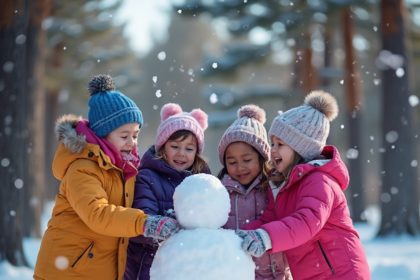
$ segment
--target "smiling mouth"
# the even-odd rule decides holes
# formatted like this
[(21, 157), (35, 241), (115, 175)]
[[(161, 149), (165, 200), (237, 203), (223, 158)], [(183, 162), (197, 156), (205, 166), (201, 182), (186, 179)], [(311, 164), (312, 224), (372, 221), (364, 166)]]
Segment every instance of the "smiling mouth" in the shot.
[(279, 158), (275, 158), (274, 161), (275, 165), (279, 165), (282, 161), (283, 160)]

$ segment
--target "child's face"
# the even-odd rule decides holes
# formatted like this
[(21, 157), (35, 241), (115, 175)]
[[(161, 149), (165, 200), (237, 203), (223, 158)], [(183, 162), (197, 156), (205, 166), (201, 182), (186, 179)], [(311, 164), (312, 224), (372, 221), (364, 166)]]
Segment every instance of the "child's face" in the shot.
[(260, 165), (259, 156), (258, 152), (248, 144), (241, 142), (234, 142), (227, 147), (225, 154), (225, 162), (228, 175), (243, 185), (247, 186), (252, 183), (255, 178), (260, 174), (262, 169)]
[(165, 143), (163, 152), (164, 152), (166, 160), (170, 166), (178, 171), (182, 171), (188, 169), (193, 165), (197, 151), (197, 142), (195, 137), (190, 134), (186, 138), (182, 140), (181, 139), (169, 140)]
[(277, 137), (272, 135), (271, 140), (271, 160), (274, 166), (278, 172), (283, 173), (287, 172), (294, 162), (295, 154), (294, 150), (289, 146), (287, 145)]
[(138, 136), (140, 131), (140, 127), (138, 123), (130, 123), (123, 125), (116, 129), (106, 136), (106, 138), (120, 153), (122, 157), (130, 154), (133, 149), (137, 146)]

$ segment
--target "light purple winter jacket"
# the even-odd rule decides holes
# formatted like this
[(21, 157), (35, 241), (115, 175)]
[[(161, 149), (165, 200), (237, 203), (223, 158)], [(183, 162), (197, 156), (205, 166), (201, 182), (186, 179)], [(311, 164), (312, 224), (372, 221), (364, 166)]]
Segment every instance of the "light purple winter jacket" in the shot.
[(268, 232), (272, 242), (272, 252), (284, 252), (287, 257), (294, 280), (311, 279), (315, 280), (322, 279), (359, 280), (371, 279), (366, 256), (357, 232), (352, 223), (344, 192), (349, 182), (349, 175), (346, 167), (340, 157), (338, 150), (332, 146), (327, 146), (323, 149), (322, 156), (329, 160), (326, 164), (318, 166), (313, 163), (298, 164), (292, 170), (287, 183), (277, 195), (276, 200), (269, 192), (269, 202), (267, 208), (259, 219), (246, 225), (246, 229), (262, 228)]
[[(223, 186), (225, 186), (229, 193), (231, 204), (231, 209), (227, 223), (222, 227), (228, 229), (241, 229), (245, 224), (258, 218), (263, 212), (266, 207), (268, 200), (266, 191), (261, 189), (261, 176), (257, 177), (251, 185), (247, 189), (239, 183), (226, 174), (222, 179)], [(285, 255), (281, 252), (275, 253), (270, 253), (266, 252), (261, 258), (253, 258), (256, 266), (255, 279), (260, 280), (287, 280), (292, 279)]]

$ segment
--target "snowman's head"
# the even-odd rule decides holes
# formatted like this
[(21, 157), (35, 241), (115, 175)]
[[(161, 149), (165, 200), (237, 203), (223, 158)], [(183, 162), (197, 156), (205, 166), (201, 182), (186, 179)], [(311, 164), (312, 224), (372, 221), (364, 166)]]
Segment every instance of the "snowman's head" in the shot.
[(223, 226), (227, 221), (230, 208), (230, 202), (228, 192), (217, 177), (207, 174), (195, 174), (184, 179), (180, 185), (176, 187), (173, 198), (174, 198), (174, 209), (178, 221), (185, 229), (202, 228), (216, 229)]

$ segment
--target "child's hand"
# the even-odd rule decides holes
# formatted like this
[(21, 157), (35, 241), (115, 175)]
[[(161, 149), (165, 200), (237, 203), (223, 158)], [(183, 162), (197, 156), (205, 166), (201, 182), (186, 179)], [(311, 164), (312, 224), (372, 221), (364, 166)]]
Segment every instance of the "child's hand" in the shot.
[(146, 237), (150, 237), (155, 239), (164, 241), (165, 240), (175, 233), (179, 231), (180, 227), (176, 220), (169, 217), (157, 215), (149, 215), (146, 220), (144, 226), (144, 231), (143, 235)]
[(255, 230), (236, 230), (236, 234), (243, 239), (242, 244), (242, 249), (246, 251), (249, 254), (256, 257), (260, 257), (264, 254), (266, 250), (271, 249), (271, 240), (268, 234), (265, 230), (261, 229)]

